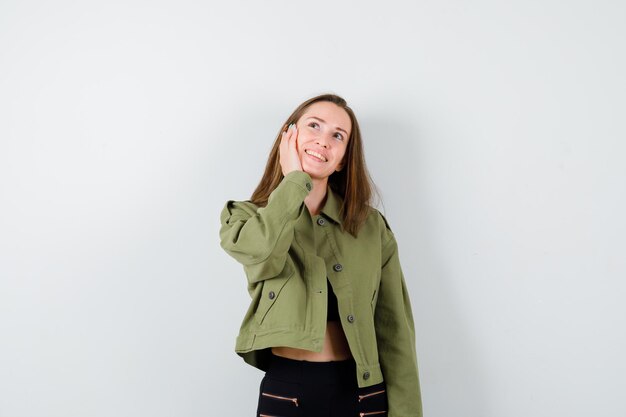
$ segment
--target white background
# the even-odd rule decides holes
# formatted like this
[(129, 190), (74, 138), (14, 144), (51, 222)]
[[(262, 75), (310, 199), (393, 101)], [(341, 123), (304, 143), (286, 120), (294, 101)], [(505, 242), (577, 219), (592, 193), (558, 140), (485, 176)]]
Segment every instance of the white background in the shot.
[(617, 1), (507, 1), (333, 2), (259, 1), (255, 2), (145, 1), (1, 1), (0, 6), (0, 417), (253, 416), (262, 372), (245, 364), (234, 352), (235, 338), (249, 301), (243, 269), (219, 248), (219, 212), (227, 199), (247, 199), (260, 179), (271, 145), (283, 121), (301, 101), (326, 91), (344, 95), (361, 122), (368, 166), (385, 204), (381, 206), (396, 234), (414, 310), (425, 417), (624, 416), (626, 253), (625, 3)]

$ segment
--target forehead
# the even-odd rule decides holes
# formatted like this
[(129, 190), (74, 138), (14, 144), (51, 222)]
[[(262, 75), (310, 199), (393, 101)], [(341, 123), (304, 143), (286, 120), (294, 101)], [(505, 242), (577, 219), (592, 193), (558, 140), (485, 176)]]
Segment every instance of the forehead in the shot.
[(305, 111), (300, 119), (305, 119), (308, 117), (314, 116), (322, 119), (332, 128), (340, 127), (350, 133), (351, 129), (351, 121), (349, 116), (345, 110), (337, 105), (331, 102), (322, 101), (311, 104)]

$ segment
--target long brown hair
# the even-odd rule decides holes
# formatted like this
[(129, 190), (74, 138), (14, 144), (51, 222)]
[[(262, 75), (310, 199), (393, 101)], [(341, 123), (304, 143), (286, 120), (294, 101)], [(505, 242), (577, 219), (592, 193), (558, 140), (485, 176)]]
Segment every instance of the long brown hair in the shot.
[(272, 191), (279, 185), (283, 178), (282, 170), (279, 160), (279, 147), (283, 132), (289, 124), (297, 122), (311, 104), (322, 101), (332, 102), (346, 111), (350, 118), (352, 126), (344, 158), (345, 162), (342, 169), (331, 174), (328, 179), (328, 183), (332, 190), (343, 198), (343, 205), (340, 211), (344, 230), (357, 237), (358, 231), (367, 218), (371, 206), (372, 192), (376, 187), (373, 182), (366, 167), (360, 130), (355, 114), (342, 97), (334, 94), (323, 94), (307, 100), (300, 104), (287, 119), (278, 133), (270, 153), (262, 179), (252, 195), (250, 201), (260, 207), (265, 207)]

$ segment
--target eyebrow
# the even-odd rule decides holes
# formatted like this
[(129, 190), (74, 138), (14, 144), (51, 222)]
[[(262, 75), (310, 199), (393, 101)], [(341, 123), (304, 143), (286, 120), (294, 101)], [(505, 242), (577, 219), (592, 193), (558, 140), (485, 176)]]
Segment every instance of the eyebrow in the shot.
[[(311, 116), (307, 118), (310, 119), (314, 119), (318, 120), (323, 123), (327, 123), (324, 120), (318, 117), (314, 116)], [(339, 127), (336, 127), (337, 130), (344, 132), (346, 136), (348, 136), (348, 132), (343, 129)]]

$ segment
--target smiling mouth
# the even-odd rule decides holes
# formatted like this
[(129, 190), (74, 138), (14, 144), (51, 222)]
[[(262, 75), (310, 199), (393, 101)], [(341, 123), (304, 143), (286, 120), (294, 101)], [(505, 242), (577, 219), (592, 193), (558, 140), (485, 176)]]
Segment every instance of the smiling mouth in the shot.
[(319, 161), (320, 162), (327, 162), (326, 158), (322, 155), (314, 151), (309, 150), (305, 150), (305, 153), (308, 155), (313, 157), (314, 159)]

